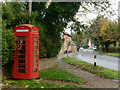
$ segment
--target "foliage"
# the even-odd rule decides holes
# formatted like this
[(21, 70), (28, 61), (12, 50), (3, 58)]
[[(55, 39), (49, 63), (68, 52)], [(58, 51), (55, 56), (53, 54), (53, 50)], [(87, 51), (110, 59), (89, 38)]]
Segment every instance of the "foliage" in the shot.
[(81, 41), (82, 33), (78, 34), (77, 33), (73, 33), (72, 35), (72, 39), (77, 46), (78, 46), (82, 43), (80, 43), (82, 40)]
[(23, 3), (15, 2), (5, 2), (7, 3), (3, 3), (2, 6), (2, 18), (4, 22), (5, 20), (6, 26), (5, 28), (11, 29), (12, 28), (13, 29), (16, 25), (25, 24), (23, 23), (28, 23), (28, 12), (27, 12), (25, 8), (24, 10), (24, 4)]
[(120, 28), (119, 30), (120, 26), (120, 17), (118, 17), (118, 32), (117, 36), (118, 34), (118, 39), (119, 45), (120, 47)]
[[(31, 20), (30, 24), (32, 24), (38, 27), (40, 32), (39, 31), (40, 39), (39, 37), (40, 43), (39, 41), (40, 49), (39, 47), (40, 53), (40, 58), (45, 57), (52, 57), (56, 56), (59, 52), (61, 48), (61, 39), (60, 35), (62, 31), (66, 25), (71, 19), (72, 21), (73, 15), (77, 12), (77, 8), (78, 10), (80, 4), (78, 3), (51, 3), (51, 4), (47, 9), (45, 5), (47, 3), (43, 2), (39, 3), (40, 2), (31, 3), (33, 4), (32, 11)], [(2, 23), (4, 24), (3, 27), (2, 32), (4, 32), (3, 35), (3, 41), (2, 39), (3, 46), (2, 44), (3, 48), (2, 54), (3, 56), (3, 64), (10, 60), (10, 61), (13, 60), (14, 48), (14, 43), (15, 39), (14, 38), (13, 29), (16, 25), (25, 24), (29, 23), (28, 4), (26, 1), (25, 3), (21, 2), (5, 2), (7, 3), (2, 3)], [(12, 36), (10, 40), (10, 38), (7, 38), (11, 36)], [(69, 8), (72, 8), (70, 11)], [(9, 34), (6, 36), (4, 35)]]
[(9, 61), (9, 62), (13, 61), (14, 51), (15, 47), (14, 49), (15, 45), (14, 43), (15, 41), (14, 32), (13, 28), (17, 25), (22, 24), (27, 22), (27, 12), (22, 8), (23, 4), (24, 3), (16, 3), (18, 2), (14, 3), (12, 2), (10, 3), (2, 3), (2, 65), (3, 65)]
[(92, 26), (91, 25), (91, 29), (92, 30), (88, 31), (89, 35), (91, 34), (91, 37), (90, 37), (95, 45), (98, 47), (101, 45), (103, 49), (103, 51), (106, 50), (108, 52), (109, 51), (108, 48), (110, 45), (110, 44), (114, 44), (115, 47), (116, 45), (116, 43), (119, 39), (118, 34), (117, 36), (118, 30), (118, 26), (117, 22), (114, 22), (107, 19), (109, 18), (105, 18), (102, 16), (98, 16), (96, 20), (94, 20), (94, 22)]
[(111, 79), (120, 79), (119, 74), (118, 76), (118, 71), (112, 70), (107, 68), (101, 67), (97, 65), (96, 67), (91, 64), (88, 63), (83, 61), (80, 61), (74, 58), (68, 57), (70, 58), (63, 58), (63, 61), (75, 66), (84, 70), (88, 71), (92, 73), (100, 76), (103, 77)]
[(76, 76), (72, 75), (72, 74), (65, 71), (61, 69), (57, 68), (52, 68), (54, 69), (49, 69), (40, 71), (40, 78), (44, 79), (57, 80), (66, 81), (70, 81), (78, 83), (84, 83), (86, 82), (82, 79)]
[(3, 54), (2, 58), (2, 62), (3, 66), (6, 62), (7, 63), (8, 60), (11, 61), (13, 60), (13, 56), (14, 52), (13, 54), (14, 50), (14, 47), (15, 43), (14, 45), (15, 38), (14, 37), (14, 33), (11, 33), (11, 30), (7, 30), (7, 32), (2, 32), (2, 56)]
[(4, 23), (3, 22), (2, 31), (2, 65), (3, 65), (9, 61), (9, 62), (13, 61), (14, 48), (15, 44), (14, 45), (15, 40), (14, 33), (10, 31), (13, 31), (10, 29), (5, 29)]
[[(13, 35), (13, 29), (16, 25), (25, 24), (29, 23), (34, 25), (38, 27), (39, 28), (39, 32), (40, 38), (39, 37), (40, 43), (39, 41), (40, 49), (39, 47), (40, 53), (40, 58), (47, 57), (52, 57), (56, 56), (59, 52), (61, 48), (61, 36), (60, 38), (61, 33), (64, 29), (67, 26), (68, 22), (72, 21), (74, 22), (73, 29), (74, 30), (79, 34), (81, 35), (81, 32), (79, 32), (80, 27), (81, 28), (87, 28), (87, 27), (78, 22), (75, 18), (76, 13), (77, 13), (80, 6), (81, 6), (85, 9), (84, 10), (83, 12), (88, 11), (86, 12), (90, 11), (85, 5), (89, 5), (89, 3), (87, 3), (84, 5), (84, 3), (80, 2), (71, 2), (73, 3), (67, 2), (62, 2), (64, 3), (56, 2), (51, 2), (49, 6), (50, 7), (46, 7), (46, 2), (33, 2), (32, 5), (32, 13), (31, 17), (29, 17), (28, 8), (28, 2), (7, 2), (2, 4), (2, 21), (4, 25), (3, 28), (3, 32), (7, 32), (5, 33), (6, 35), (9, 31), (8, 38), (9, 36), (9, 35)], [(8, 55), (11, 59), (12, 61), (13, 56), (13, 52), (14, 48), (12, 46), (12, 50), (9, 54), (9, 46), (7, 45), (13, 45), (12, 42), (14, 42), (14, 39), (10, 39), (11, 43), (8, 43), (7, 38), (6, 36), (3, 36), (3, 41), (2, 39), (3, 45), (3, 63), (4, 61), (7, 62), (8, 60)], [(101, 4), (105, 5), (107, 4), (103, 3), (90, 3), (92, 5), (96, 8), (101, 6)], [(109, 8), (109, 3), (107, 3), (108, 5)], [(104, 9), (103, 6), (102, 9)], [(104, 7), (107, 8), (106, 6)], [(31, 22), (28, 21), (30, 20)]]
[[(115, 47), (116, 45), (116, 43), (118, 39), (118, 36), (115, 34), (118, 32), (118, 28), (117, 23), (111, 22), (107, 20), (106, 20), (102, 23), (104, 23), (100, 30), (100, 35), (99, 35), (101, 39), (101, 42), (105, 44), (106, 48), (107, 49), (108, 49), (108, 47), (111, 43), (115, 43)], [(108, 51), (109, 50), (107, 50), (107, 51)]]
[[(59, 52), (61, 48), (61, 39), (60, 35), (64, 28), (70, 20), (72, 20), (79, 7), (80, 3), (63, 3), (53, 2), (48, 6), (50, 7), (46, 8), (46, 3), (41, 2), (41, 3), (36, 2), (34, 3), (33, 1), (32, 5), (33, 3), (32, 12), (32, 17), (31, 24), (35, 24), (40, 30), (40, 34), (41, 32), (40, 36), (42, 37), (42, 39), (40, 38), (40, 46), (41, 44), (40, 51), (40, 58), (43, 57), (52, 57), (56, 56)], [(28, 6), (28, 2), (26, 6), (26, 7)], [(70, 11), (69, 8), (72, 8)], [(33, 18), (34, 16), (34, 20)]]
[(110, 54), (111, 52), (115, 53), (119, 53), (120, 47), (120, 46), (112, 47), (114, 46), (109, 46), (109, 49), (108, 47)]

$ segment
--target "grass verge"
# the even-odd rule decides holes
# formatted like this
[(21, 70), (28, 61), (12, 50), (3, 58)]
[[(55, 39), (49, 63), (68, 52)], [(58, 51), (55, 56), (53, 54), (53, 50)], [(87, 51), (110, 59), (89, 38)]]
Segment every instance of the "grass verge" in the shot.
[[(85, 87), (80, 87), (73, 84), (67, 84), (51, 83), (45, 82), (37, 80), (9, 80), (3, 79), (4, 85), (5, 83), (5, 88), (80, 88), (81, 90)], [(40, 78), (45, 79), (54, 80), (58, 81), (57, 80), (67, 81), (79, 83), (84, 83), (86, 82), (82, 79), (78, 77), (77, 77), (70, 73), (58, 68), (52, 68), (54, 69), (50, 69), (40, 70)]]
[(40, 78), (45, 79), (58, 80), (67, 81), (71, 81), (77, 83), (84, 83), (86, 82), (82, 79), (70, 73), (63, 70), (64, 69), (56, 68), (52, 68), (54, 69), (50, 69), (42, 70), (40, 72)]
[(82, 68), (80, 69), (85, 70), (97, 75), (101, 76), (106, 78), (113, 79), (117, 80), (120, 79), (120, 76), (118, 75), (118, 71), (112, 70), (107, 68), (101, 67), (97, 65), (96, 67), (94, 66), (92, 65), (94, 64), (90, 64), (86, 62), (82, 61), (80, 61), (74, 58), (69, 57), (67, 58), (63, 58), (63, 61), (68, 63), (69, 64), (76, 66), (79, 68)]
[(116, 57), (120, 57), (120, 53), (106, 53), (106, 55), (115, 56)]
[(120, 58), (120, 53), (110, 53), (103, 51), (97, 50), (97, 52), (102, 54), (105, 55), (111, 56), (118, 57)]
[[(5, 83), (5, 87), (7, 88), (82, 88), (84, 87), (79, 87), (75, 85), (69, 84), (64, 85), (62, 84), (46, 83), (48, 82), (39, 81), (25, 80), (13, 80), (15, 81), (11, 80), (12, 81), (8, 80), (5, 80), (4, 83)], [(83, 89), (81, 89), (81, 90), (82, 90)]]

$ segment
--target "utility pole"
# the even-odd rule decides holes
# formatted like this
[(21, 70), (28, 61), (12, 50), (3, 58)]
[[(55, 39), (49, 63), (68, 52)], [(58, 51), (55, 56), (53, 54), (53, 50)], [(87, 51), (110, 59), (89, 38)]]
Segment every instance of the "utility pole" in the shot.
[(67, 42), (67, 58), (68, 56), (68, 40)]
[(31, 17), (32, 5), (32, 0), (29, 0), (29, 24), (31, 21)]

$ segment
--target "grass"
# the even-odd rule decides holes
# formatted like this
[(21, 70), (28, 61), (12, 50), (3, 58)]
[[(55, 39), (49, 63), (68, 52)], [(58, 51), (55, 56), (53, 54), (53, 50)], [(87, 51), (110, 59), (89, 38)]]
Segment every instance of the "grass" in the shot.
[(78, 83), (84, 83), (86, 82), (82, 79), (70, 73), (58, 68), (52, 68), (54, 69), (50, 69), (42, 70), (40, 72), (40, 78), (45, 79), (56, 80), (69, 81), (75, 82)]
[[(56, 82), (57, 83), (50, 83), (37, 80), (9, 80), (3, 79), (3, 81), (5, 85), (6, 88), (80, 88), (81, 90), (85, 87), (80, 87), (73, 84), (67, 84), (63, 85), (65, 84), (60, 84)], [(84, 83), (86, 82), (82, 79), (78, 77), (77, 77), (70, 73), (65, 71), (62, 69), (56, 68), (52, 68), (54, 69), (49, 69), (41, 70), (40, 73), (40, 78), (50, 80), (55, 80), (55, 81), (59, 80), (73, 82), (80, 83)]]
[(120, 53), (110, 53), (103, 51), (98, 50), (97, 52), (102, 53), (100, 54), (106, 55), (118, 57), (120, 58)]
[(106, 53), (106, 54), (111, 56), (120, 57), (120, 53)]
[(118, 71), (112, 70), (107, 68), (101, 67), (97, 65), (96, 67), (94, 66), (92, 65), (94, 64), (90, 64), (86, 62), (82, 61), (80, 61), (74, 58), (69, 57), (67, 58), (63, 58), (63, 61), (69, 63), (69, 64), (77, 66), (77, 67), (83, 69), (81, 70), (85, 70), (97, 75), (98, 75), (105, 78), (113, 79), (117, 80), (120, 79), (120, 76), (118, 75)]
[(77, 85), (67, 84), (65, 85), (61, 84), (47, 83), (48, 82), (39, 81), (25, 80), (13, 80), (15, 81), (11, 80), (12, 81), (8, 80), (4, 80), (6, 81), (4, 82), (6, 86), (7, 89), (7, 87), (10, 88), (82, 88), (84, 87), (75, 86)]

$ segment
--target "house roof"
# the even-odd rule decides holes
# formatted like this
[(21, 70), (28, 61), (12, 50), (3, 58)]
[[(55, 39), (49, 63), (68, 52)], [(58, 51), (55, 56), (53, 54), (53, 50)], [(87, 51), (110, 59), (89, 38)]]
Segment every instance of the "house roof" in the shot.
[(64, 31), (63, 32), (64, 35), (68, 35), (69, 37), (73, 37), (71, 35)]

